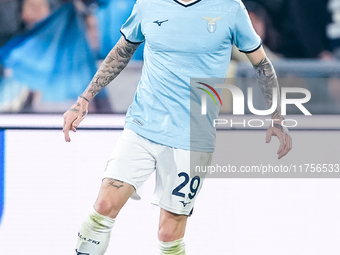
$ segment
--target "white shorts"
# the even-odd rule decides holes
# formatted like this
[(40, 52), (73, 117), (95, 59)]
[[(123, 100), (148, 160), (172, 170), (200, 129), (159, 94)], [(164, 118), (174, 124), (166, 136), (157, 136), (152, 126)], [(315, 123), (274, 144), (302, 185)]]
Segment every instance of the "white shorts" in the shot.
[(195, 200), (202, 186), (205, 175), (205, 173), (198, 173), (194, 176), (190, 176), (190, 167), (194, 168), (195, 165), (204, 166), (209, 166), (212, 158), (212, 153), (196, 152), (173, 148), (155, 143), (143, 137), (128, 129), (124, 129), (109, 160), (104, 174), (104, 178), (113, 178), (128, 183), (134, 187), (135, 191), (131, 198), (136, 199), (140, 199), (140, 188), (152, 173), (156, 170), (156, 185), (152, 201), (152, 203), (168, 211), (178, 214), (191, 215)]

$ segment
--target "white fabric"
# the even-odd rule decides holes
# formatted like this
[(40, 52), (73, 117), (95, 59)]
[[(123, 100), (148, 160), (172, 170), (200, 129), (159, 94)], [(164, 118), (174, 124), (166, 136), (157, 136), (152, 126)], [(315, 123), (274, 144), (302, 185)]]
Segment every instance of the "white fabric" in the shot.
[(75, 252), (76, 255), (80, 254), (85, 255), (103, 255), (108, 247), (110, 236), (111, 230), (115, 222), (115, 219), (110, 218), (106, 216), (100, 214), (92, 207), (89, 212), (84, 221), (78, 234), (78, 240), (76, 246)]
[(145, 138), (128, 129), (124, 129), (117, 143), (105, 170), (104, 178), (113, 178), (130, 184), (135, 187), (135, 192), (131, 198), (136, 199), (140, 199), (140, 188), (152, 173), (156, 170), (156, 185), (153, 198), (152, 203), (168, 211), (178, 214), (190, 215), (194, 205), (195, 200), (202, 186), (205, 175), (205, 173), (199, 173), (191, 175), (194, 171), (196, 165), (201, 166), (210, 165), (212, 153), (200, 152), (196, 152), (173, 148), (152, 142)]

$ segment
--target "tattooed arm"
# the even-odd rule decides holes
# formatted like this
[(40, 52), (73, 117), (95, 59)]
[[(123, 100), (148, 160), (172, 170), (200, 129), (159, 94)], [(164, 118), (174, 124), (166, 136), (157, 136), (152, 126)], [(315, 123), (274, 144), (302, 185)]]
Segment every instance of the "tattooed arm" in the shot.
[[(280, 147), (278, 151), (279, 159), (286, 155), (290, 151), (292, 147), (292, 140), (286, 127), (282, 126), (281, 122), (285, 119), (281, 114), (281, 103), (280, 90), (275, 71), (273, 65), (267, 57), (262, 47), (254, 52), (246, 55), (253, 65), (256, 71), (256, 76), (262, 92), (264, 96), (267, 103), (268, 107), (271, 107), (273, 102), (273, 97), (275, 96), (277, 100), (277, 107), (273, 114), (272, 113), (273, 125), (267, 130), (266, 143), (270, 142), (272, 136), (277, 136), (280, 141)], [(273, 88), (277, 88), (277, 94), (273, 96)]]
[(134, 53), (137, 49), (140, 44), (132, 43), (125, 40), (122, 36), (114, 48), (110, 52), (104, 60), (97, 72), (88, 86), (81, 96), (84, 97), (90, 101), (106, 86), (115, 78), (117, 77), (119, 73), (123, 70), (131, 59)]
[(106, 86), (115, 78), (119, 75), (120, 72), (124, 69), (131, 59), (134, 53), (140, 44), (128, 42), (122, 36), (117, 43), (104, 60), (90, 83), (84, 92), (80, 95), (78, 99), (75, 103), (69, 110), (64, 113), (64, 123), (63, 128), (65, 139), (65, 141), (70, 142), (69, 130), (73, 130), (75, 133), (76, 128), (79, 124), (85, 117), (87, 115), (89, 102)]

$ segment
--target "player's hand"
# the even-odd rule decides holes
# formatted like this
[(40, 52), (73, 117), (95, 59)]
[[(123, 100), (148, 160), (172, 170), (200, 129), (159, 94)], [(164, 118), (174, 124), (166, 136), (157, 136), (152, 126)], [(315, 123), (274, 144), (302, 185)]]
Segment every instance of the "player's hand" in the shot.
[(278, 159), (280, 159), (288, 153), (292, 148), (292, 139), (287, 128), (283, 126), (282, 126), (280, 121), (274, 121), (272, 125), (269, 128), (266, 133), (266, 143), (268, 143), (271, 141), (271, 137), (273, 136), (277, 136), (280, 142), (280, 146), (277, 152), (278, 156)]
[(88, 105), (89, 103), (85, 100), (81, 98), (78, 98), (78, 99), (69, 110), (66, 111), (63, 116), (64, 118), (63, 130), (66, 143), (71, 141), (69, 133), (70, 130), (76, 132), (76, 128), (78, 127), (80, 123), (86, 116), (88, 112)]

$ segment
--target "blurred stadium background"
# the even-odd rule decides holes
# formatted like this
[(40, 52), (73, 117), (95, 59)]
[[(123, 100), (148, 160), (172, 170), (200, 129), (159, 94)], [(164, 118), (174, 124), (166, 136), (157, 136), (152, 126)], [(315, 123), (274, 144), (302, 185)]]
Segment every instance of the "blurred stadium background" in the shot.
[[(87, 86), (102, 60), (120, 37), (119, 29), (131, 12), (135, 0), (75, 0), (0, 0), (0, 254), (8, 255), (27, 254), (72, 254), (77, 231), (88, 208), (95, 199), (106, 162), (124, 124), (124, 114), (131, 102), (141, 74), (143, 55), (143, 44), (139, 48), (130, 64), (91, 104), (90, 114), (84, 121), (70, 144), (64, 142), (61, 130), (63, 112), (67, 110)], [(312, 98), (307, 107), (314, 116), (305, 119), (295, 107), (288, 108), (288, 114), (299, 121), (299, 127), (291, 132), (294, 140), (294, 150), (281, 161), (274, 160), (278, 141), (268, 147), (264, 145), (264, 132), (235, 130), (231, 132), (219, 130), (217, 144), (219, 151), (225, 152), (224, 141), (236, 146), (226, 152), (229, 158), (244, 162), (244, 155), (269, 153), (273, 158), (272, 164), (288, 164), (299, 159), (298, 163), (339, 163), (338, 153), (340, 141), (340, 0), (256, 0), (244, 2), (257, 32), (262, 38), (265, 49), (276, 69), (281, 86), (304, 87), (311, 92)], [(196, 213), (188, 223), (187, 240), (188, 254), (254, 254), (339, 255), (340, 221), (339, 179), (213, 179), (206, 182), (196, 206)], [(153, 190), (154, 179), (150, 178), (145, 186), (145, 198), (140, 202), (129, 201), (117, 221), (108, 254), (157, 254), (157, 233), (158, 208), (149, 205)], [(242, 82), (237, 85), (244, 89), (255, 73), (246, 58), (235, 49), (227, 77)], [(224, 91), (222, 113), (227, 115), (233, 111), (229, 93)], [(260, 107), (264, 105), (263, 97), (258, 90), (253, 97)], [(215, 157), (215, 161), (225, 157), (223, 153)], [(243, 144), (236, 145), (242, 139)]]
[[(0, 113), (63, 113), (87, 86), (101, 61), (115, 44), (121, 35), (119, 29), (129, 15), (134, 4), (134, 0), (78, 0), (74, 1), (60, 0), (0, 0)], [(244, 1), (256, 31), (262, 37), (264, 46), (280, 77), (324, 78), (322, 85), (311, 84), (305, 81), (303, 86), (309, 89), (314, 97), (314, 114), (339, 114), (340, 88), (339, 70), (340, 46), (340, 0), (309, 0), (307, 5), (304, 0), (256, 0), (254, 1)], [(143, 45), (141, 45), (129, 66), (110, 86), (97, 97), (91, 106), (90, 113), (124, 113), (131, 101), (141, 73), (143, 54)], [(254, 73), (245, 56), (234, 48), (228, 77), (253, 77)], [(223, 107), (221, 112), (230, 113), (230, 107)], [(319, 94), (321, 87), (324, 93)]]

